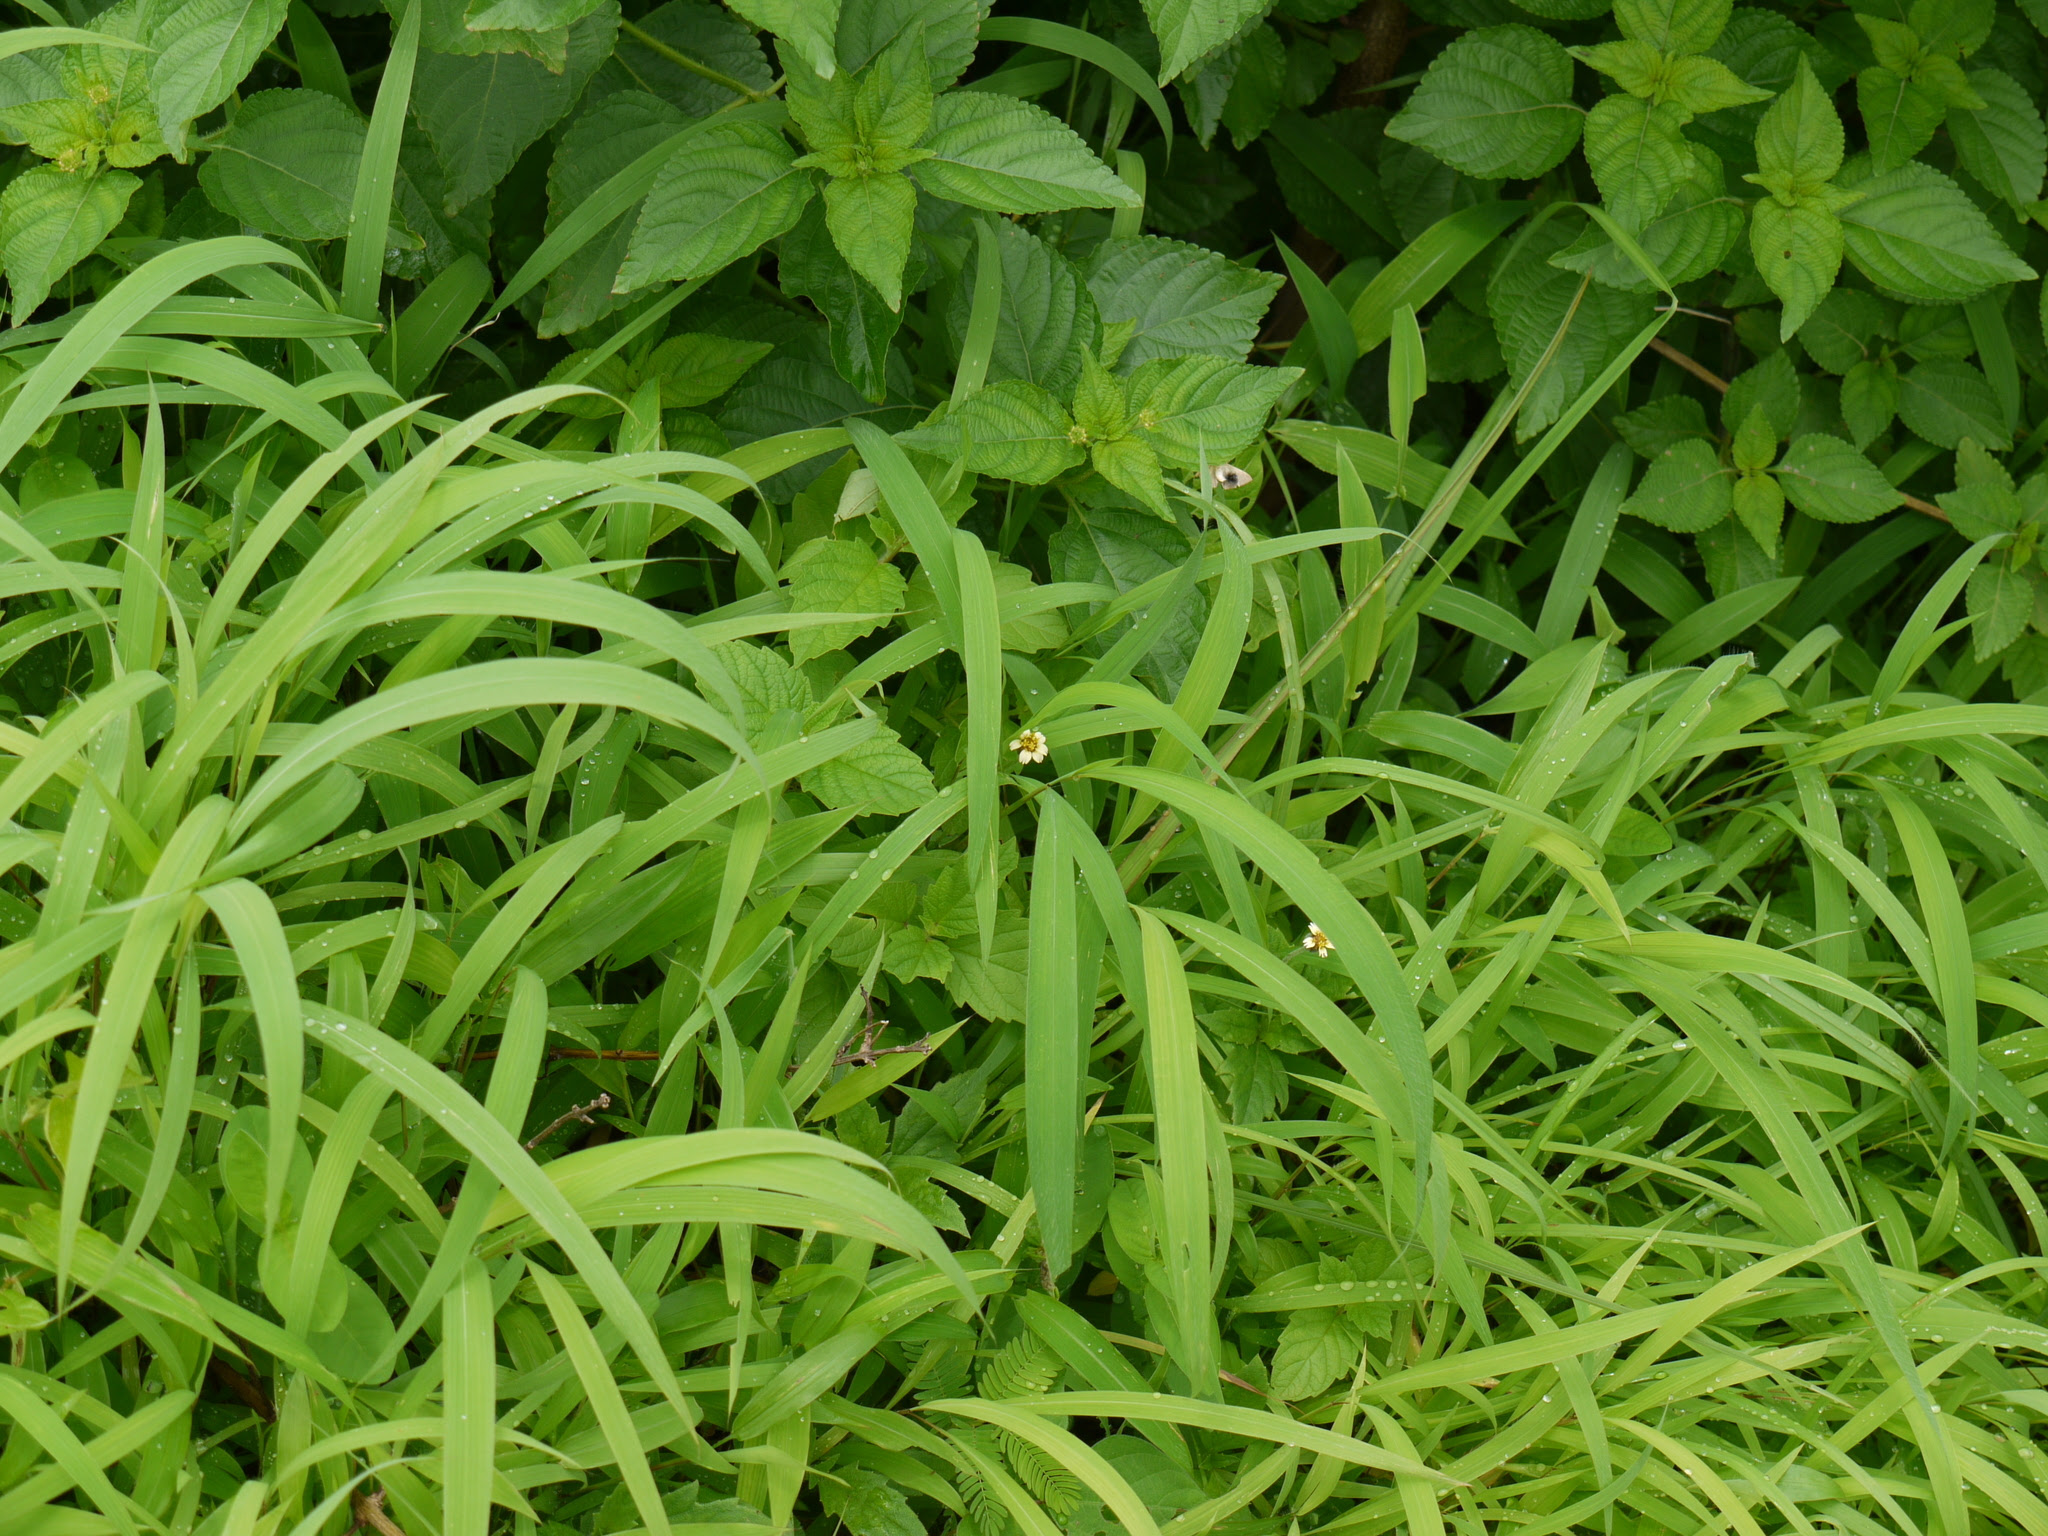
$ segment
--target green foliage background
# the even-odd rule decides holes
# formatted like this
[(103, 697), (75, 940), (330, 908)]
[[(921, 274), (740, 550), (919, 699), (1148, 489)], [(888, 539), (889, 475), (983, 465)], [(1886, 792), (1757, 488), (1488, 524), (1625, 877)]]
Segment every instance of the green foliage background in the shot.
[(1968, 0), (1814, 6), (1611, 0), (626, 0), (20, 0), (0, 44), (0, 546), (0, 1531), (9, 1536), (976, 1536), (2048, 1532), (2048, 1209), (2048, 763), (2046, 8)]

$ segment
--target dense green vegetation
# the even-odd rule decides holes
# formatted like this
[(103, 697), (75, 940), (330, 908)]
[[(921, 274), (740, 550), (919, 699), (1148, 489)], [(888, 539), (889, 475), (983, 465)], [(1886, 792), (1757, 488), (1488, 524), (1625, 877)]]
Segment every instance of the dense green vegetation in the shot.
[(0, 66), (0, 918), (0, 1531), (7, 1536), (1153, 1536), (2048, 1532), (2048, 548), (2044, 3), (1772, 0), (877, 0), (14, 0)]

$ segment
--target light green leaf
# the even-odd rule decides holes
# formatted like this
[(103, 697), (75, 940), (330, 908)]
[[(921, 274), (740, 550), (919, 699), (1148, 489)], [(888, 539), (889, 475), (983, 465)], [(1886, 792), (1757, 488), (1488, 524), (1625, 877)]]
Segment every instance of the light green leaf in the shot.
[(1942, 94), (1926, 85), (1879, 65), (1864, 69), (1857, 77), (1857, 104), (1864, 121), (1872, 159), (1877, 168), (1885, 171), (1906, 162), (1925, 147), (1941, 124), (1948, 107)]
[(650, 283), (709, 275), (795, 226), (813, 190), (810, 176), (794, 167), (795, 154), (781, 135), (759, 124), (738, 123), (709, 130), (678, 150), (650, 189), (613, 290), (627, 293)]
[[(1010, 220), (991, 220), (995, 250), (1000, 266), (1000, 296), (986, 380), (1021, 379), (1063, 396), (1080, 374), (1082, 354), (1093, 349), (1099, 333), (1096, 302), (1072, 264), (1049, 243)], [(957, 349), (965, 344), (972, 302), (968, 284), (957, 285), (946, 313), (947, 329)]]
[(1732, 14), (1732, 0), (1615, 0), (1614, 19), (1625, 37), (1645, 42), (1662, 52), (1677, 55), (1700, 54), (1720, 37)]
[(1692, 167), (1687, 145), (1679, 131), (1688, 114), (1674, 105), (1655, 105), (1634, 96), (1619, 94), (1606, 97), (1587, 115), (1584, 126), (1586, 156), (1609, 213), (1633, 234), (1656, 216)]
[(1760, 274), (1781, 302), (1780, 339), (1789, 339), (1815, 311), (1833, 288), (1845, 248), (1845, 233), (1840, 219), (1826, 208), (1813, 205), (1788, 206), (1769, 197), (1756, 203), (1751, 216), (1751, 248)]
[(2010, 252), (1989, 220), (1954, 182), (1932, 167), (1916, 160), (1880, 175), (1848, 182), (1862, 196), (1840, 214), (1849, 259), (1882, 290), (1917, 303), (1959, 303), (2004, 283), (2029, 280), (2037, 274)]
[(1888, 429), (1897, 414), (1900, 400), (1901, 386), (1898, 370), (1889, 360), (1866, 359), (1851, 366), (1842, 379), (1840, 401), (1843, 420), (1850, 430), (1852, 443), (1860, 450)]
[(191, 120), (219, 105), (236, 89), (285, 22), (288, 0), (189, 0), (156, 22), (164, 41), (161, 53), (150, 63), (149, 80), (163, 139), (173, 153), (183, 157), (186, 128)]
[(2005, 652), (2024, 631), (2034, 609), (2036, 584), (2033, 578), (2012, 568), (2004, 558), (1984, 561), (1970, 576), (1967, 585), (1967, 613), (1973, 623), (1974, 651), (1980, 661)]
[(909, 257), (917, 192), (907, 177), (894, 172), (836, 178), (827, 183), (823, 195), (827, 223), (837, 247), (853, 270), (871, 283), (891, 310), (901, 309), (903, 271)]
[(64, 172), (45, 164), (26, 169), (0, 190), (0, 261), (11, 287), (14, 322), (19, 325), (41, 304), (58, 278), (91, 252), (120, 221), (140, 182), (126, 171)]
[(1700, 439), (1684, 439), (1669, 447), (1652, 462), (1634, 494), (1623, 505), (1622, 510), (1673, 531), (1696, 532), (1710, 528), (1725, 518), (1732, 504), (1731, 478), (1716, 457), (1712, 447)]
[(1770, 100), (1771, 93), (1748, 84), (1718, 59), (1700, 55), (1669, 60), (1665, 65), (1661, 99), (1694, 116)]
[(1406, 105), (1387, 127), (1388, 136), (1418, 145), (1469, 176), (1523, 179), (1538, 176), (1560, 162), (1578, 141), (1584, 115), (1572, 100), (1572, 60), (1558, 43), (1532, 27), (1511, 25), (1479, 29), (1459, 36), (1438, 55)]
[(836, 72), (836, 31), (840, 20), (841, 0), (734, 0), (730, 8), (749, 22), (792, 45), (817, 74), (828, 79)]
[(1803, 53), (1791, 86), (1764, 113), (1756, 134), (1755, 149), (1759, 169), (1755, 179), (1782, 199), (1802, 197), (1833, 178), (1841, 167), (1845, 143), (1841, 121)]
[(1909, 429), (1937, 447), (1954, 449), (1966, 438), (1988, 447), (2004, 450), (2012, 445), (1997, 398), (1980, 369), (1957, 358), (1935, 357), (1919, 363), (1903, 376), (1896, 411)]
[(937, 791), (928, 769), (901, 741), (894, 731), (885, 726), (841, 755), (801, 776), (804, 788), (832, 809), (858, 808), (874, 815), (903, 815), (929, 804)]
[(1159, 359), (1142, 365), (1128, 380), (1128, 402), (1132, 426), (1166, 462), (1191, 467), (1228, 460), (1249, 444), (1265, 424), (1271, 409), (1299, 373), (1296, 369), (1263, 367), (1198, 356), (1178, 359)]
[(1281, 276), (1252, 270), (1215, 252), (1158, 237), (1103, 241), (1090, 256), (1083, 271), (1104, 323), (1129, 321), (1134, 329), (1116, 365), (1125, 374), (1156, 358), (1199, 353), (1243, 361), (1266, 311), (1282, 285)]
[[(982, 955), (978, 937), (970, 933), (952, 941), (953, 963), (947, 986), (952, 997), (992, 1021), (1021, 1020), (1025, 1014), (1027, 955), (1029, 946), (1028, 925), (1024, 919), (1010, 912), (999, 912), (987, 956)], [(925, 799), (932, 794), (927, 780)]]
[(1094, 444), (1090, 450), (1090, 460), (1095, 470), (1113, 485), (1130, 495), (1162, 517), (1172, 517), (1164, 493), (1163, 476), (1158, 456), (1149, 444), (1135, 437), (1125, 436)]
[(1193, 63), (1202, 59), (1236, 38), (1248, 24), (1268, 10), (1267, 0), (1143, 0), (1145, 15), (1159, 43), (1160, 59), (1159, 80), (1162, 85), (1181, 75)]
[(929, 421), (898, 436), (905, 445), (948, 460), (963, 453), (968, 470), (1028, 484), (1041, 484), (1082, 461), (1083, 454), (1073, 421), (1050, 394), (1036, 385), (1012, 379), (989, 386), (954, 406), (942, 407)]
[(933, 91), (951, 86), (974, 58), (980, 26), (990, 9), (990, 0), (861, 0), (841, 6), (836, 37), (838, 62), (844, 70), (860, 70), (902, 34), (920, 28)]
[(1356, 1369), (1364, 1336), (1340, 1308), (1304, 1308), (1290, 1318), (1282, 1332), (1271, 1365), (1273, 1395), (1287, 1402), (1320, 1396), (1340, 1377)]
[(2027, 90), (1997, 68), (1971, 71), (1969, 83), (1985, 104), (1982, 108), (1950, 106), (1946, 120), (1951, 140), (1963, 169), (1994, 195), (2020, 209), (2039, 199), (2048, 169), (2048, 129)]
[(1033, 213), (1075, 208), (1137, 207), (1141, 199), (1060, 120), (1030, 103), (985, 92), (961, 91), (942, 95), (935, 104), (932, 131), (921, 146), (931, 155), (914, 166), (912, 176), (933, 195), (996, 213)]
[[(1638, 246), (1670, 283), (1678, 285), (1703, 277), (1720, 265), (1743, 231), (1743, 209), (1740, 201), (1728, 195), (1725, 173), (1719, 157), (1702, 145), (1682, 140), (1686, 154), (1683, 172), (1662, 212), (1634, 234)], [(1551, 258), (1553, 266), (1587, 274), (1606, 286), (1647, 294), (1656, 290), (1635, 260), (1611, 241), (1603, 228), (1591, 222), (1571, 245)]]
[(1788, 498), (1800, 511), (1826, 522), (1863, 523), (1899, 505), (1899, 494), (1873, 463), (1844, 441), (1824, 434), (1807, 434), (1794, 440), (1774, 471)]
[[(879, 558), (871, 547), (857, 540), (828, 538), (813, 539), (794, 551), (782, 571), (789, 586), (792, 611), (804, 613), (894, 614), (902, 605), (906, 579), (893, 563)], [(799, 662), (838, 651), (874, 630), (884, 620), (865, 618), (792, 631), (789, 638), (792, 657)]]
[(244, 102), (231, 127), (200, 167), (200, 181), (212, 203), (244, 224), (269, 234), (312, 240), (339, 238), (347, 233), (353, 189), (367, 129), (363, 119), (325, 93), (303, 89), (260, 92)]

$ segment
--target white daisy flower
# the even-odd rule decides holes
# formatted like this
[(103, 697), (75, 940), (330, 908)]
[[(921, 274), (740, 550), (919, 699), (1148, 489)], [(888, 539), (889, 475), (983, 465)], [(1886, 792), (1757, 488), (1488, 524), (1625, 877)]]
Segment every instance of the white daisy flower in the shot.
[(1308, 925), (1308, 930), (1301, 942), (1304, 949), (1312, 951), (1320, 958), (1328, 958), (1335, 946), (1319, 925), (1312, 921)]
[(1045, 760), (1049, 753), (1049, 745), (1043, 732), (1033, 729), (1026, 729), (1008, 743), (1008, 749), (1017, 754), (1020, 765), (1031, 765)]

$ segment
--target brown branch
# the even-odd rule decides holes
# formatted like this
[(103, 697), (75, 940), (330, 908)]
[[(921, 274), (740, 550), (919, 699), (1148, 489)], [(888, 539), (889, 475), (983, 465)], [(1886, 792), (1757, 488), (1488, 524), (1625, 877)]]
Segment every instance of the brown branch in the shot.
[[(1653, 338), (1649, 345), (1651, 349), (1718, 392), (1726, 394), (1731, 385), (1697, 361), (1660, 338)], [(1936, 504), (1900, 491), (1900, 500), (1908, 507), (1946, 523), (1949, 519), (1947, 514)]]
[(573, 1106), (526, 1143), (526, 1151), (535, 1151), (541, 1143), (567, 1123), (575, 1121), (588, 1125), (596, 1125), (591, 1112), (609, 1109), (612, 1101), (609, 1093), (602, 1093), (587, 1104)]
[(379, 1536), (406, 1536), (401, 1528), (384, 1511), (386, 1492), (381, 1489), (367, 1495), (358, 1492), (353, 1495), (352, 1504), (355, 1522), (349, 1529), (348, 1536), (352, 1536), (355, 1531), (367, 1526)]

